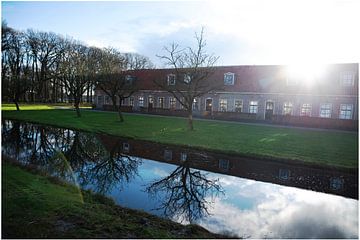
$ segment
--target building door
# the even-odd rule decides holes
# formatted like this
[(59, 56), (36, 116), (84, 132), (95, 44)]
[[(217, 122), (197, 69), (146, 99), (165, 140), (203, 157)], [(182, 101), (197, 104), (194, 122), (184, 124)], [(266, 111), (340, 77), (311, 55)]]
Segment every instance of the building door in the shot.
[(210, 98), (208, 99), (206, 99), (206, 106), (205, 110), (211, 112), (212, 110), (212, 99)]
[(154, 97), (150, 96), (148, 98), (148, 109), (150, 112), (153, 108), (153, 98)]
[(271, 101), (267, 101), (269, 102), (266, 102), (265, 118), (265, 120), (272, 120), (273, 113), (274, 109), (274, 103)]

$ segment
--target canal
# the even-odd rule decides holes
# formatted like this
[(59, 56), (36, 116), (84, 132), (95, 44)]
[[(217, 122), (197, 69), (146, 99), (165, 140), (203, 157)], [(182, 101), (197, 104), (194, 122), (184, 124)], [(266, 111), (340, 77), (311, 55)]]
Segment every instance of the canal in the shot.
[(317, 166), (308, 166), (297, 163), (291, 164), (281, 161), (262, 159), (251, 159), (194, 149), (99, 134), (95, 134), (22, 122), (2, 120), (2, 154), (14, 159), (24, 165), (30, 165), (85, 189), (90, 189), (110, 197), (119, 205), (130, 208), (138, 209), (183, 223), (196, 223), (213, 232), (246, 238), (358, 238), (358, 172), (354, 170), (326, 168)]

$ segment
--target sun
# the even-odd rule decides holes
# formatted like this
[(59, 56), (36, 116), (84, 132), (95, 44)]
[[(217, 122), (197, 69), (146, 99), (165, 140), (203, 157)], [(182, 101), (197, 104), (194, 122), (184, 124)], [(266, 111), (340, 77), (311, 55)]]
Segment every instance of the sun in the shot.
[(314, 85), (320, 81), (324, 75), (325, 70), (326, 66), (322, 64), (308, 63), (306, 64), (302, 63), (298, 63), (296, 64), (288, 64), (286, 68), (287, 76), (292, 79), (296, 79), (300, 84), (303, 84), (309, 87), (313, 86)]

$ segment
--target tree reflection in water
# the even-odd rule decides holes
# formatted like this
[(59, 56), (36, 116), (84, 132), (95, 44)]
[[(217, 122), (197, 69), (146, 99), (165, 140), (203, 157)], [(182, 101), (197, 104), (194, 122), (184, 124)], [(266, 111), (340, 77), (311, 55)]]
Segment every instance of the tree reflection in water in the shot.
[(110, 191), (116, 186), (122, 186), (125, 182), (129, 182), (137, 174), (137, 170), (142, 161), (138, 158), (123, 154), (120, 140), (117, 140), (116, 144), (112, 145), (110, 149), (106, 148), (99, 139), (101, 137), (88, 133), (77, 132), (67, 129), (55, 128), (38, 125), (6, 120), (2, 122), (2, 150), (4, 154), (18, 160), (23, 164), (35, 166), (45, 171), (50, 175), (58, 177), (72, 183), (79, 184), (83, 187), (92, 187), (96, 192), (105, 193)]
[(207, 178), (207, 174), (201, 172), (190, 168), (188, 160), (178, 167), (168, 176), (158, 180), (147, 186), (146, 191), (154, 197), (163, 193), (162, 202), (159, 207), (154, 210), (163, 210), (165, 216), (183, 222), (190, 222), (190, 223), (209, 215), (209, 208), (211, 204), (218, 195), (224, 193), (218, 179), (215, 180)]
[(138, 168), (142, 163), (141, 159), (124, 154), (122, 150), (122, 143), (119, 139), (111, 148), (109, 152), (108, 151), (100, 156), (97, 157), (95, 161), (88, 165), (83, 180), (85, 180), (86, 184), (91, 184), (95, 187), (98, 192), (102, 193), (106, 193), (111, 191), (113, 187), (117, 185), (121, 188), (123, 184), (128, 182), (136, 176)]

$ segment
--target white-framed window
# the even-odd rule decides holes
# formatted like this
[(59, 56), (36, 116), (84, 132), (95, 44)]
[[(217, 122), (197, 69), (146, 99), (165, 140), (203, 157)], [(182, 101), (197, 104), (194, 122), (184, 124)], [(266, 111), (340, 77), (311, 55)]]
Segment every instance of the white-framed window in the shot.
[(176, 107), (176, 98), (174, 97), (170, 97), (169, 99), (169, 103), (170, 109), (175, 109)]
[(234, 103), (235, 107), (235, 112), (242, 112), (243, 106), (243, 100), (239, 99), (235, 99), (235, 105)]
[(339, 118), (342, 119), (352, 119), (353, 109), (353, 104), (340, 104), (340, 109)]
[(164, 97), (159, 97), (158, 100), (158, 107), (160, 108), (164, 108), (165, 97), (164, 99)]
[(191, 78), (190, 74), (184, 74), (184, 83), (188, 84), (191, 83)]
[(283, 115), (292, 115), (293, 109), (293, 104), (290, 102), (284, 102), (283, 109)]
[(198, 104), (198, 99), (196, 98), (194, 98), (193, 102), (192, 109), (195, 111), (199, 110), (198, 106), (199, 102)]
[(311, 116), (312, 108), (312, 104), (307, 103), (303, 103), (305, 104), (302, 104), (300, 114), (300, 116)]
[[(180, 99), (182, 103), (186, 104), (185, 103), (185, 101), (184, 97), (180, 97), (182, 98)], [(184, 107), (180, 102), (179, 106), (180, 104), (180, 109), (184, 109)]]
[(230, 72), (226, 73), (224, 75), (224, 85), (234, 85), (235, 79), (235, 74)]
[(340, 82), (342, 86), (354, 86), (354, 79), (355, 77), (353, 72), (349, 71), (344, 71), (346, 72), (341, 72), (340, 75)]
[(249, 104), (249, 113), (257, 113), (258, 111), (258, 101), (250, 101)]
[(219, 104), (219, 110), (223, 112), (226, 112), (227, 110), (227, 99), (220, 99)]
[(105, 96), (105, 104), (110, 104), (110, 97), (109, 96)]
[(132, 84), (135, 78), (136, 77), (134, 77), (130, 75), (126, 75), (125, 78), (125, 84), (130, 85)]
[(153, 104), (154, 102), (154, 100), (152, 96), (149, 96), (148, 98), (148, 102), (149, 104)]
[(144, 97), (143, 96), (139, 96), (138, 100), (139, 102), (139, 106), (142, 107), (144, 106)]
[(134, 106), (134, 97), (130, 97), (129, 100), (129, 106)]
[(167, 77), (167, 84), (170, 85), (175, 85), (176, 81), (176, 75), (174, 74), (168, 74)]
[(322, 118), (331, 118), (332, 106), (332, 104), (330, 103), (323, 103), (325, 104), (320, 104), (320, 111), (319, 116)]

